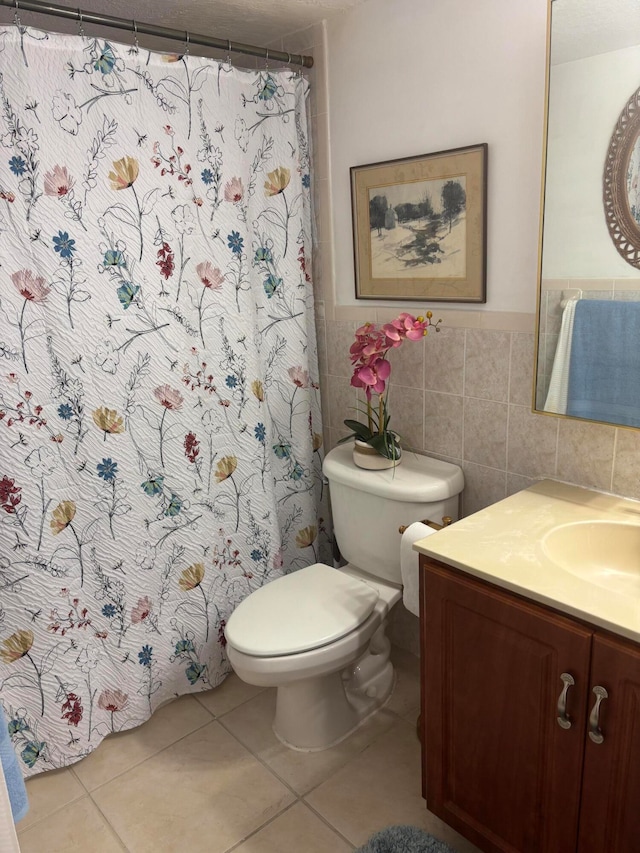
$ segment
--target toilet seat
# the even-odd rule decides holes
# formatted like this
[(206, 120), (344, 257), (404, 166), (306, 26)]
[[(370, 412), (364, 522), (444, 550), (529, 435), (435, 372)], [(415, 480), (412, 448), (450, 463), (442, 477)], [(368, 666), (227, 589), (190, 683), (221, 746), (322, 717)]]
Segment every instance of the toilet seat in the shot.
[(378, 593), (371, 585), (321, 563), (317, 563), (278, 579), (253, 592), (235, 609), (224, 630), (229, 644), (240, 652), (257, 657), (286, 656), (322, 647), (352, 632), (370, 616), (379, 598)]

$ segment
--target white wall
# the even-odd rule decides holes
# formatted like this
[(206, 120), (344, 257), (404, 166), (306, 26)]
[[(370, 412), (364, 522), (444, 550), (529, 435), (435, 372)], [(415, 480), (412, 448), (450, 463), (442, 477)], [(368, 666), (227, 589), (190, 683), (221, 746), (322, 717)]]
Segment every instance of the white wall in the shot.
[(606, 155), (613, 130), (625, 104), (639, 85), (640, 47), (633, 47), (553, 66), (551, 76), (551, 91), (549, 115), (549, 139), (545, 214), (543, 277), (551, 279), (582, 278), (638, 278), (638, 271), (624, 261), (617, 251), (609, 235), (604, 214), (602, 177)]
[(487, 306), (459, 306), (484, 311), (534, 312), (536, 301), (537, 267), (546, 37), (547, 0), (370, 0), (352, 11), (327, 22), (327, 53), (334, 258), (335, 297), (337, 305), (355, 305), (349, 167), (485, 142), (489, 145)]

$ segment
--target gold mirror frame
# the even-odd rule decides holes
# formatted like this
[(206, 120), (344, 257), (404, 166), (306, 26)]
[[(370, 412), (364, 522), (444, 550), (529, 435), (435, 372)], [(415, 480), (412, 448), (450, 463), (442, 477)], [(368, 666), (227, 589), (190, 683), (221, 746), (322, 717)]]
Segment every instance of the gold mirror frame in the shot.
[(631, 214), (626, 184), (629, 161), (640, 132), (640, 87), (628, 100), (617, 122), (608, 148), (603, 179), (603, 197), (606, 221), (610, 236), (618, 252), (628, 264), (640, 270), (640, 227)]
[[(602, 175), (602, 187), (603, 209), (610, 239), (623, 260), (631, 267), (640, 270), (640, 224), (635, 222), (631, 214), (626, 185), (626, 174), (634, 144), (640, 136), (640, 87), (628, 100), (620, 114), (610, 139)], [(547, 0), (547, 18), (543, 132), (540, 212), (538, 246), (538, 275), (534, 351), (534, 365), (531, 402), (531, 411), (536, 414), (560, 420), (577, 420), (583, 423), (593, 423), (604, 424), (626, 430), (638, 430), (638, 428), (609, 421), (597, 421), (544, 410), (544, 403), (540, 401), (540, 367), (543, 319), (542, 315), (543, 293), (542, 286), (543, 248), (549, 131), (549, 104), (551, 76), (552, 7), (554, 0)]]

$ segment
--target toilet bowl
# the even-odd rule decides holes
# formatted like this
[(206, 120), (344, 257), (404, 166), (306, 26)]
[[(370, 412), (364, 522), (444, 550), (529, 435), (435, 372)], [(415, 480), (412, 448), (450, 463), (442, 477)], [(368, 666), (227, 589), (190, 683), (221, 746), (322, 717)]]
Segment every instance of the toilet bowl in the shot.
[(401, 598), (399, 525), (425, 518), (458, 517), (458, 497), (463, 485), (462, 471), (456, 465), (406, 453), (401, 466), (387, 471), (364, 471), (353, 465), (351, 447), (340, 446), (327, 455), (323, 469), (329, 481), (337, 543), (349, 564), (338, 569), (317, 563), (277, 579), (250, 594), (234, 611), (225, 628), (229, 661), (237, 675), (249, 684), (277, 687), (276, 712), (273, 727), (276, 736), (290, 748), (306, 751), (323, 750), (341, 741), (381, 707), (391, 696), (395, 680), (386, 630), (387, 613)]
[[(249, 596), (251, 607), (243, 611), (237, 608), (226, 626), (227, 651), (232, 668), (241, 679), (250, 684), (277, 687), (276, 712), (273, 727), (276, 736), (290, 748), (307, 751), (326, 749), (343, 739), (390, 698), (394, 683), (393, 668), (389, 660), (390, 648), (384, 629), (387, 613), (401, 597), (401, 588), (367, 576), (350, 566), (337, 570), (322, 564), (315, 564), (277, 580)], [(257, 614), (265, 614), (269, 625), (267, 642)], [(298, 626), (305, 637), (290, 642)], [(309, 597), (301, 602), (299, 594)]]

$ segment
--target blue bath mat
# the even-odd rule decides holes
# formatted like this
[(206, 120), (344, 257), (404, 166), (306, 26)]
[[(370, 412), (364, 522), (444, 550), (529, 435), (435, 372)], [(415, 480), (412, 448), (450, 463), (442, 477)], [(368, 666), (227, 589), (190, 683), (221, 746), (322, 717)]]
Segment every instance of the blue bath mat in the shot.
[(357, 849), (354, 853), (455, 853), (448, 845), (422, 830), (416, 827), (404, 825), (386, 827), (374, 835), (367, 841), (365, 845)]

